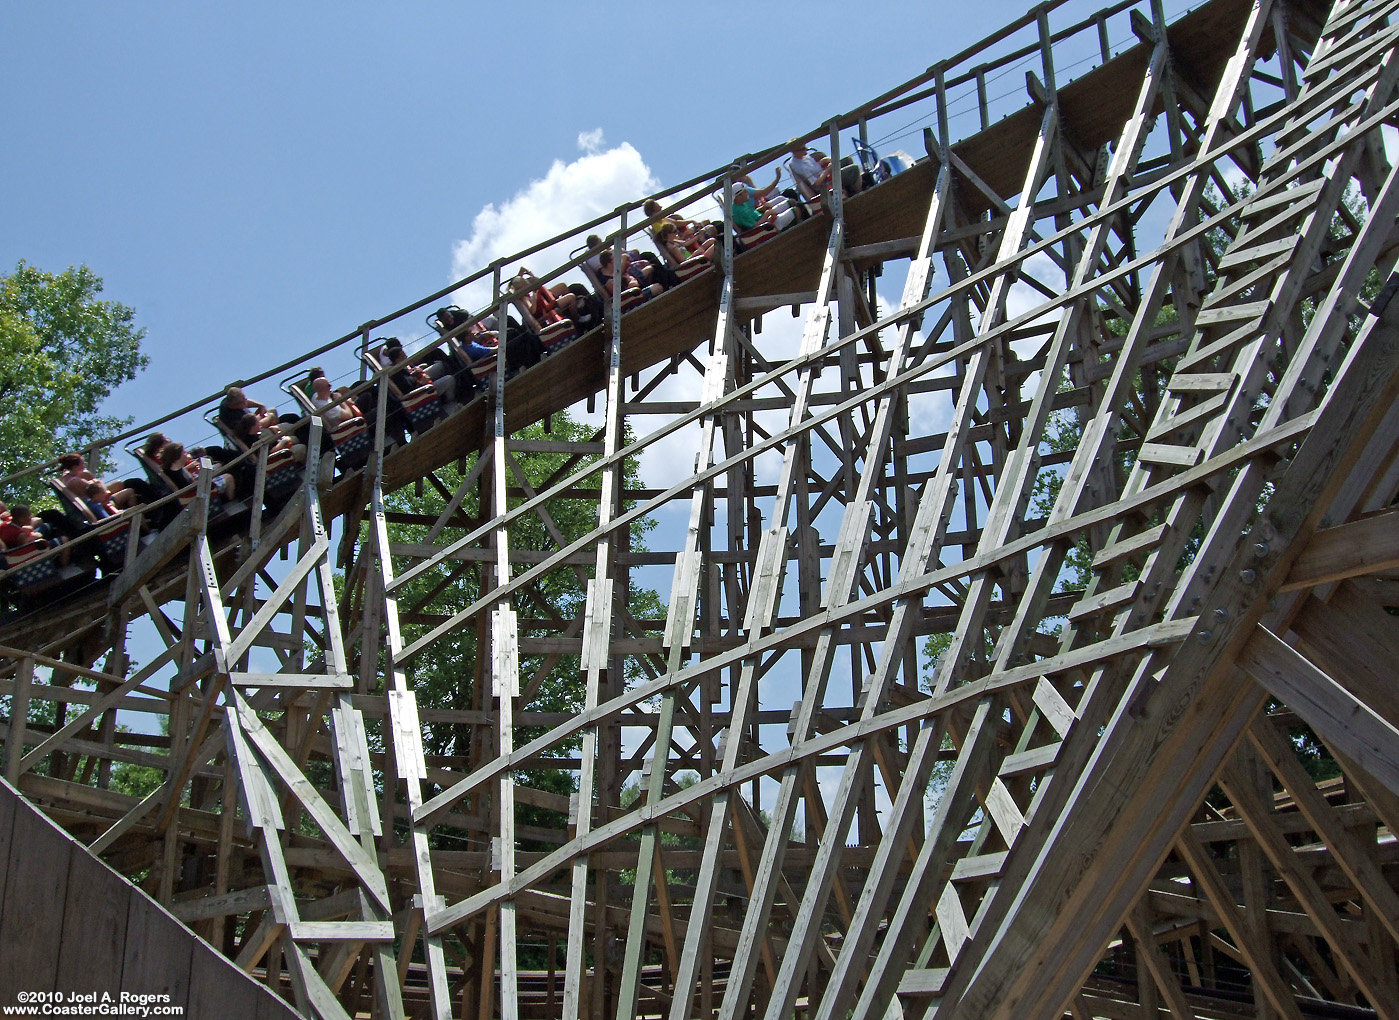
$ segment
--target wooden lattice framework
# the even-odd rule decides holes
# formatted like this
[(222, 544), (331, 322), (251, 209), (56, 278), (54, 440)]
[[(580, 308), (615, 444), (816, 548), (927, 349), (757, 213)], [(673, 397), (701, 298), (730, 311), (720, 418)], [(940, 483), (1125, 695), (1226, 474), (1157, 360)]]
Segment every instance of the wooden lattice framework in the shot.
[[(1123, 4), (1064, 28), (1051, 5), (824, 129), (838, 157), (842, 131), (926, 111), (926, 161), (738, 256), (727, 239), (722, 266), (581, 339), (400, 449), (387, 449), (382, 398), (372, 463), (326, 490), (308, 482), (273, 516), (221, 521), (205, 489), (113, 582), (36, 611), (0, 630), (6, 779), (308, 1015), (869, 1018), (1399, 1017), (1399, 641), (1393, 571), (1399, 567), (1399, 306), (1391, 306), (1399, 191), (1383, 140), (1399, 112), (1398, 4), (1376, 0), (1214, 0), (1176, 22)], [(453, 707), (421, 704), (419, 666), (462, 632), (475, 635)], [(1029, 105), (992, 124), (987, 82), (1029, 60)], [(656, 489), (637, 489), (628, 463), (681, 446), (695, 461)], [(584, 442), (521, 432), (586, 399), (597, 431)], [(1102, 43), (1101, 66), (1059, 86), (1054, 67), (1086, 39)], [(799, 345), (768, 344), (759, 328), (788, 305), (803, 316)], [(425, 482), (441, 494), (439, 514), (405, 512), (391, 494)], [(539, 691), (560, 675), (581, 694), (577, 713), (540, 708)], [(155, 767), (156, 789), (139, 797), (112, 787), (114, 768)], [(127, 644), (137, 622), (154, 629), (161, 650), (137, 666)], [(953, 144), (956, 96), (974, 99), (981, 128)], [(542, 582), (570, 571), (584, 596), (562, 611)], [(665, 616), (636, 616), (631, 598), (643, 586), (660, 592)], [(712, 173), (666, 194), (676, 208), (715, 186)], [(614, 237), (619, 255), (643, 219), (629, 206)], [(1122, 23), (1137, 38), (1110, 60), (1108, 25)], [(637, 547), (637, 522), (669, 513), (673, 522)], [(582, 503), (587, 526), (566, 534), (554, 517)], [(542, 483), (521, 465), (538, 453), (558, 460)], [(722, 189), (781, 147), (717, 174)], [(501, 262), (480, 274), (505, 301)], [(541, 551), (517, 540), (524, 528), (551, 537)], [(885, 277), (904, 280), (896, 305), (879, 291)]]

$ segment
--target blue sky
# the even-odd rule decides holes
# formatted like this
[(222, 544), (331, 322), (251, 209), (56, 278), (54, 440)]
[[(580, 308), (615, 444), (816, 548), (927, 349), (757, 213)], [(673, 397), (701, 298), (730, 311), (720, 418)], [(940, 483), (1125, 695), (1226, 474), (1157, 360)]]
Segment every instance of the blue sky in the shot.
[[(805, 130), (904, 80), (1021, 13), (1019, 4), (987, 2), (973, 21), (952, 4), (666, 5), (598, 5), (78, 3), (9, 4), (0, 41), (0, 119), (7, 127), (0, 163), (4, 208), (0, 268), (22, 259), (51, 271), (84, 261), (106, 280), (106, 296), (132, 306), (146, 329), (151, 368), (115, 394), (109, 409), (142, 420), (329, 340), (451, 281), (458, 244), (477, 257), (548, 223), (518, 223), (514, 232), (476, 219), (488, 206), (547, 219), (600, 195), (580, 157), (579, 135), (601, 131), (591, 149), (618, 178), (600, 194), (615, 206), (615, 189), (644, 178), (671, 184)], [(510, 206), (557, 165), (566, 173), (545, 208)], [(620, 56), (622, 95), (609, 88), (608, 55)], [(282, 396), (264, 383), (263, 400)], [(917, 155), (916, 135), (901, 144)]]

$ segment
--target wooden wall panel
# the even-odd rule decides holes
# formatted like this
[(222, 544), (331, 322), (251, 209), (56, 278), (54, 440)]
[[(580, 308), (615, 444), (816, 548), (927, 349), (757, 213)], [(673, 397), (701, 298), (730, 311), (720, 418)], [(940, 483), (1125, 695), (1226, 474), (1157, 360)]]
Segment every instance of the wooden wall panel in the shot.
[(120, 992), (170, 995), (169, 1004), (185, 1007), (188, 1018), (232, 1017), (265, 1020), (296, 1020), (302, 1015), (241, 972), (143, 892), (106, 866), (20, 796), (14, 787), (0, 779), (0, 1005), (13, 1005), (19, 991), (108, 992), (115, 1000)]
[(60, 945), (57, 990), (83, 992), (120, 988), (125, 949), (127, 922), (132, 896), (129, 888), (114, 887), (110, 881), (110, 870), (86, 852), (72, 852), (68, 875), (68, 895), (63, 916), (64, 937)]
[(55, 989), (72, 842), (51, 823), (31, 809), (18, 809), (15, 813), (9, 859), (9, 869), (4, 891), (5, 909), (0, 925), (0, 991), (51, 991)]

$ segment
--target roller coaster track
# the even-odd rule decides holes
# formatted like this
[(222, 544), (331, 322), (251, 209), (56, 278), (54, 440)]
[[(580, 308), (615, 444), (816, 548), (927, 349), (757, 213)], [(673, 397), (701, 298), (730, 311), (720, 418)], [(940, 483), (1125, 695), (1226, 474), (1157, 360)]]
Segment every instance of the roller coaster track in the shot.
[[(916, 118), (927, 158), (737, 256), (727, 238), (720, 265), (562, 348), (401, 447), (388, 448), (382, 398), (370, 465), (322, 489), (309, 478), (276, 515), (219, 516), (205, 487), (120, 574), (0, 627), (6, 777), (49, 816), (308, 1016), (787, 1018), (1399, 1018), (1399, 623), (1399, 303), (1399, 184), (1384, 141), (1399, 117), (1399, 3), (1374, 0), (1212, 0), (1168, 25), (1159, 5), (1119, 5), (1072, 25), (1052, 3), (821, 129), (824, 147)], [(781, 155), (780, 145), (666, 192), (662, 203), (681, 211)], [(346, 350), (444, 298), (443, 291), (342, 339)], [(638, 204), (616, 211), (618, 253), (647, 222)], [(995, 90), (1026, 67), (1025, 91), (994, 121)], [(504, 260), (480, 272), (505, 311)], [(772, 327), (787, 307), (802, 316), (799, 342)], [(538, 429), (567, 410), (590, 434)], [(1069, 82), (1062, 70), (1088, 49), (1097, 66)]]

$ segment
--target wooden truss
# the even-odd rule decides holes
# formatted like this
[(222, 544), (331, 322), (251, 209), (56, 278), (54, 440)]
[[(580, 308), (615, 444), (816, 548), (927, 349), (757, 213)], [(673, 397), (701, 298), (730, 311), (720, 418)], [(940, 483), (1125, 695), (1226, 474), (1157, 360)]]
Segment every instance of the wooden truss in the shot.
[[(5, 778), (242, 965), (316, 1016), (968, 1018), (1399, 1017), (1399, 621), (1399, 275), (1399, 183), (1385, 147), (1399, 114), (1399, 4), (1377, 0), (1214, 0), (1176, 22), (1123, 5), (1060, 29), (1043, 6), (970, 53), (826, 126), (833, 157), (844, 129), (923, 114), (927, 160), (739, 255), (727, 231), (721, 267), (583, 337), (402, 448), (390, 449), (382, 398), (371, 464), (327, 489), (309, 477), (276, 514), (230, 525), (205, 491), (107, 589), (60, 603), (4, 630)], [(992, 124), (987, 82), (1027, 61), (1030, 105)], [(1054, 71), (1086, 39), (1103, 41), (1101, 66), (1062, 85)], [(555, 439), (533, 427), (571, 406), (591, 435)], [(131, 662), (127, 637), (138, 620), (160, 638), (148, 662)], [(953, 143), (958, 97), (974, 99), (981, 129)], [(1136, 38), (1110, 60), (1107, 24), (1119, 16)], [(613, 237), (618, 258), (644, 220), (629, 207)], [(428, 513), (396, 499), (413, 485), (441, 496)], [(454, 689), (449, 703), (427, 698), (427, 664)], [(149, 790), (112, 782), (132, 765), (153, 770)], [(802, 327), (785, 340), (773, 313), (791, 306)], [(486, 271), (503, 317), (502, 262)], [(719, 173), (726, 192), (749, 164)]]

